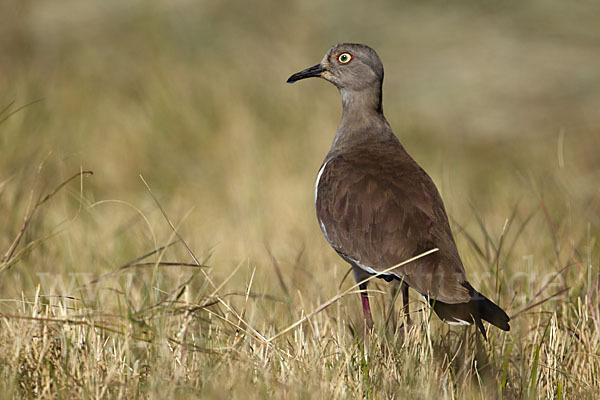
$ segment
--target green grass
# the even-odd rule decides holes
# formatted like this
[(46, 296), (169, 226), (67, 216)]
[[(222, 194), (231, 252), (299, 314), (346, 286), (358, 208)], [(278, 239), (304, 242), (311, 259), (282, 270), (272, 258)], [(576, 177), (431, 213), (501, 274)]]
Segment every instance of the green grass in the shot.
[[(596, 398), (600, 393), (600, 255), (597, 242), (600, 231), (600, 115), (598, 5), (593, 2), (433, 2), (325, 3), (261, 1), (252, 6), (234, 1), (77, 2), (44, 3), (12, 0), (0, 4), (0, 368), (1, 397), (12, 398), (186, 398)], [(375, 330), (365, 333), (359, 297), (344, 262), (329, 248), (317, 225), (313, 208), (315, 175), (333, 137), (340, 113), (340, 97), (332, 86), (316, 79), (286, 86), (287, 76), (319, 61), (329, 46), (340, 41), (361, 41), (376, 48), (385, 64), (384, 111), (404, 146), (431, 175), (442, 193), (470, 282), (480, 291), (500, 304), (513, 318), (509, 334), (489, 327), (487, 343), (474, 330), (444, 325), (415, 293), (411, 291), (412, 328), (405, 332), (384, 281), (371, 284)]]

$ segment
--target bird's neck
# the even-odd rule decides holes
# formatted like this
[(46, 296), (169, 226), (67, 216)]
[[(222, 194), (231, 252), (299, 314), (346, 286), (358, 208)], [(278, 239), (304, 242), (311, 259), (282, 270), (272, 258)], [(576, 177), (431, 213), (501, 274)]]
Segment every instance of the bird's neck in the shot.
[(382, 88), (381, 85), (376, 87), (370, 87), (359, 91), (340, 88), (340, 92), (342, 100), (343, 112), (344, 115), (349, 114), (363, 113), (370, 114), (372, 113), (377, 114), (383, 114), (382, 103)]
[(351, 148), (366, 141), (396, 140), (394, 135), (382, 112), (381, 88), (359, 91), (348, 91), (340, 89), (342, 100), (343, 109), (342, 116), (332, 147), (332, 151), (336, 152)]

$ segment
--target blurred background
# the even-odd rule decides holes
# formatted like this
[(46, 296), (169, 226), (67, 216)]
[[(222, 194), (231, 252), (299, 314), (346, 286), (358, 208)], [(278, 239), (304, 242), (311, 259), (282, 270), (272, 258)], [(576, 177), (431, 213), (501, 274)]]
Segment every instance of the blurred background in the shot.
[[(32, 194), (45, 194), (81, 169), (94, 171), (94, 176), (72, 182), (36, 214), (20, 247), (33, 243), (0, 280), (3, 297), (33, 291), (43, 273), (100, 275), (171, 240), (172, 232), (140, 178), (140, 173), (191, 248), (212, 267), (213, 276), (226, 277), (238, 265), (244, 263), (242, 283), (256, 266), (258, 292), (281, 294), (269, 249), (292, 292), (303, 292), (309, 297), (334, 294), (347, 268), (323, 239), (314, 216), (314, 179), (335, 132), (342, 107), (335, 87), (317, 79), (286, 85), (288, 75), (319, 62), (330, 45), (344, 41), (365, 43), (376, 49), (385, 65), (384, 110), (397, 135), (414, 158), (430, 173), (443, 195), (472, 281), (494, 270), (494, 252), (510, 219), (501, 265), (507, 278), (521, 270), (542, 275), (589, 256), (597, 263), (600, 201), (600, 53), (599, 2), (590, 1), (465, 1), (385, 1), (372, 4), (356, 1), (309, 2), (264, 0), (259, 2), (166, 0), (85, 2), (73, 0), (46, 2), (15, 0), (0, 3), (0, 168), (0, 249), (3, 255), (19, 231)], [(189, 260), (184, 250), (174, 250), (173, 258)], [(483, 292), (492, 290), (493, 282), (481, 282)], [(506, 305), (517, 293), (506, 292)]]
[[(148, 0), (60, 1), (2, 0), (0, 4), (0, 315), (0, 379), (8, 384), (7, 397), (107, 397), (129, 397), (156, 393), (158, 398), (181, 398), (181, 394), (218, 398), (305, 398), (469, 398), (527, 398), (598, 397), (600, 181), (600, 2), (588, 0), (478, 1), (234, 1)], [(333, 138), (341, 113), (340, 96), (332, 85), (317, 79), (286, 85), (289, 75), (319, 62), (331, 44), (356, 41), (375, 47), (385, 66), (384, 111), (400, 141), (434, 179), (444, 199), (470, 282), (481, 292), (498, 302), (513, 318), (509, 334), (489, 328), (489, 344), (462, 343), (476, 331), (448, 326), (430, 317), (422, 299), (412, 292), (415, 331), (390, 336), (388, 286), (374, 283), (372, 304), (378, 331), (361, 338), (362, 314), (358, 295), (352, 293), (267, 346), (241, 319), (266, 337), (273, 336), (352, 285), (347, 266), (323, 239), (314, 214), (314, 179)], [(175, 240), (171, 222), (218, 287), (218, 298), (203, 273), (179, 264), (193, 261), (181, 242), (138, 262), (149, 262), (136, 268), (116, 269)], [(178, 267), (157, 266), (158, 261), (178, 262)], [(93, 176), (75, 177), (81, 170), (93, 170)], [(490, 395), (481, 395), (482, 380)]]

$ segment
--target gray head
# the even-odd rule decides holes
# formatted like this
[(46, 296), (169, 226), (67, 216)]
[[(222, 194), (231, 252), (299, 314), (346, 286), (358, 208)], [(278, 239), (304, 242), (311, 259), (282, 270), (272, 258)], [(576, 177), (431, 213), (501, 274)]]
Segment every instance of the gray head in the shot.
[(361, 44), (347, 43), (333, 45), (328, 51), (322, 61), (318, 64), (292, 75), (286, 82), (293, 83), (299, 80), (311, 77), (320, 77), (334, 84), (340, 91), (343, 97), (355, 95), (361, 91), (361, 95), (374, 94), (380, 103), (375, 108), (381, 108), (381, 88), (384, 74), (382, 62), (376, 52), (368, 46)]
[(383, 65), (377, 53), (370, 47), (362, 44), (348, 43), (341, 43), (331, 47), (327, 52), (321, 63), (306, 69), (291, 76), (287, 81), (289, 84), (299, 80), (311, 77), (321, 77), (329, 81), (341, 89), (357, 91), (380, 86), (383, 80)]

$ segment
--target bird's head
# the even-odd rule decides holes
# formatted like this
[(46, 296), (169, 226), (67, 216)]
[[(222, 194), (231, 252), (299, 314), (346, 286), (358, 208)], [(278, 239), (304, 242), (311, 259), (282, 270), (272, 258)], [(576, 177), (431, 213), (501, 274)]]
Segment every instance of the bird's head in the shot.
[(347, 43), (333, 45), (328, 51), (322, 61), (318, 64), (303, 70), (291, 76), (286, 82), (293, 83), (299, 80), (312, 77), (320, 77), (332, 83), (343, 91), (360, 91), (371, 88), (380, 88), (384, 75), (382, 62), (376, 52), (371, 48), (363, 44)]

